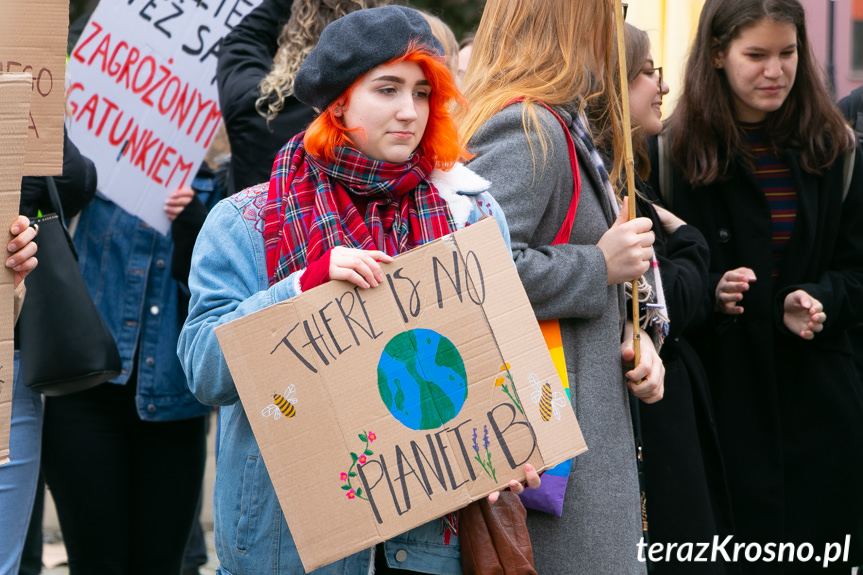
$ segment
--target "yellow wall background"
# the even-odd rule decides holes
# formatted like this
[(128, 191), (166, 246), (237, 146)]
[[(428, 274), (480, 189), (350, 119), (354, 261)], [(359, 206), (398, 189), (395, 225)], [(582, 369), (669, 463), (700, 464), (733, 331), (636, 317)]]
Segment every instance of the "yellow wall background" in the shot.
[(696, 33), (698, 20), (704, 0), (628, 0), (627, 22), (648, 32), (651, 43), (651, 53), (657, 66), (662, 66), (664, 79), (669, 86), (670, 92), (663, 101), (663, 116), (668, 118), (678, 97), (678, 88), (682, 85), (683, 71), (690, 44)]

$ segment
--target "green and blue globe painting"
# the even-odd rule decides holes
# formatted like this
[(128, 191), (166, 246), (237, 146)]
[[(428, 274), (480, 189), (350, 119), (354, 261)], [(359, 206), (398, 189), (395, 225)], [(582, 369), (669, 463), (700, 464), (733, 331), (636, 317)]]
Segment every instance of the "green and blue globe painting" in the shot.
[(377, 368), (379, 392), (385, 406), (396, 419), (409, 428), (415, 430), (437, 429), (456, 417), (464, 405), (468, 391), (465, 367), (459, 352), (449, 339), (432, 330), (424, 329), (415, 329), (398, 334), (389, 341), (382, 352)]

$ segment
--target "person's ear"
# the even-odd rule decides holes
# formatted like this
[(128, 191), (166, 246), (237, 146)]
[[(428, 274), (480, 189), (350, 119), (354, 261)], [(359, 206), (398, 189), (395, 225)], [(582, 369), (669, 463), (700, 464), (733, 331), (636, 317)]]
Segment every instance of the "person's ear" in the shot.
[(335, 105), (333, 109), (333, 115), (338, 118), (340, 118), (343, 116), (345, 109), (344, 104), (344, 100), (339, 100)]

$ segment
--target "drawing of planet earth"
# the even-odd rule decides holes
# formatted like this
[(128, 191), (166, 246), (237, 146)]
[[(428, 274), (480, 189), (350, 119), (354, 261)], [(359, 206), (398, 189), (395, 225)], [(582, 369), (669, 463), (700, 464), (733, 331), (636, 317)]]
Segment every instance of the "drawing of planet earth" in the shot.
[(437, 429), (455, 417), (464, 406), (468, 390), (464, 364), (456, 347), (445, 337), (434, 331), (426, 329), (415, 329), (395, 335), (385, 346), (378, 364), (378, 383), (380, 395), (386, 407), (394, 417), (410, 429), (417, 430)]

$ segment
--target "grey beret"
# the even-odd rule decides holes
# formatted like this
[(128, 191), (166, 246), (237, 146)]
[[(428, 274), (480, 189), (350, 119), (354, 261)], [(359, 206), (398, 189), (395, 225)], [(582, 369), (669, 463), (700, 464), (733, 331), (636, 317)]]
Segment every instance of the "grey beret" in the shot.
[(411, 41), (415, 41), (422, 47), (443, 57), (445, 49), (433, 34), (425, 18), (415, 10), (401, 6), (391, 5), (377, 8), (363, 9), (348, 14), (329, 24), (323, 31), (318, 43), (304, 61), (295, 77), (293, 90), (295, 98), (322, 111), (340, 96), (360, 77), (375, 67), (405, 54)]

